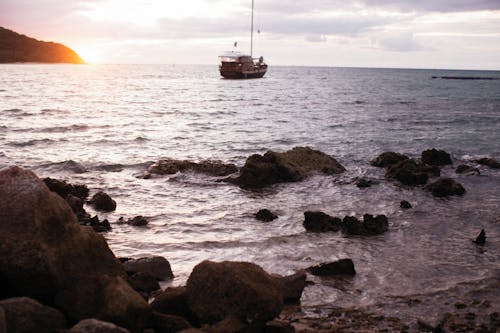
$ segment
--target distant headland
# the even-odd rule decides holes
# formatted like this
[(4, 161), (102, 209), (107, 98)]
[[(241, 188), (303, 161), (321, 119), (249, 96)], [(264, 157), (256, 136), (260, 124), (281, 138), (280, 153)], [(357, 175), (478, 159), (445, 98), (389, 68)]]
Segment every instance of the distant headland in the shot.
[(26, 62), (49, 63), (62, 63), (81, 64), (85, 63), (81, 57), (76, 52), (64, 45), (59, 43), (40, 41), (15, 32), (6, 28), (0, 27), (0, 63), (15, 63)]

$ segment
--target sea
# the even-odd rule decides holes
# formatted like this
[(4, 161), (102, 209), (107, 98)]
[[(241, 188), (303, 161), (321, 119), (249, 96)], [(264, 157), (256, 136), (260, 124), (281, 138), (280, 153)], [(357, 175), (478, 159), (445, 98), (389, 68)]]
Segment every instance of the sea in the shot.
[[(473, 162), (482, 156), (500, 160), (500, 72), (420, 69), (333, 68), (321, 67), (281, 67), (272, 65), (263, 79), (229, 80), (219, 77), (217, 65), (70, 65), (10, 64), (0, 66), (0, 169), (15, 165), (33, 170), (39, 177), (50, 177), (88, 186), (92, 194), (102, 189), (118, 202), (116, 211), (109, 213), (96, 212), (88, 205), (86, 210), (110, 221), (113, 230), (102, 234), (117, 257), (165, 256), (170, 262), (175, 278), (162, 286), (184, 285), (195, 265), (204, 260), (254, 262), (273, 274), (291, 274), (308, 267), (345, 258), (353, 259), (357, 273), (354, 278), (322, 278), (311, 276), (301, 299), (303, 311), (319, 316), (336, 307), (357, 307), (410, 320), (418, 318), (436, 319), (457, 302), (473, 302), (488, 299), (496, 308), (500, 302), (500, 171)], [(282, 152), (297, 146), (307, 146), (334, 156), (348, 170), (340, 175), (315, 175), (301, 182), (275, 185), (260, 191), (249, 191), (211, 176), (186, 172), (143, 179), (142, 174), (154, 162), (166, 158), (196, 161), (217, 160), (242, 166), (250, 155), (264, 153), (269, 150)], [(407, 187), (385, 178), (383, 169), (371, 166), (369, 161), (386, 151), (395, 151), (419, 159), (422, 150), (439, 148), (451, 154), (454, 165), (442, 168), (442, 174), (460, 182), (468, 192), (461, 197), (435, 198), (421, 187)], [(307, 233), (303, 226), (304, 211), (322, 211), (335, 217), (386, 214), (390, 230), (383, 235), (366, 237), (329, 233)], [(148, 226), (138, 227), (117, 223), (120, 217), (127, 219), (140, 215), (150, 220)], [(254, 214), (265, 207), (278, 215), (277, 220), (267, 223), (256, 220)], [(478, 168), (480, 175), (457, 175), (454, 170), (461, 163)], [(359, 176), (371, 179), (377, 183), (368, 188), (359, 189), (354, 183)], [(482, 229), (486, 231), (487, 243), (481, 247), (472, 242)], [(443, 80), (442, 76), (492, 78), (496, 80)], [(400, 208), (400, 200), (408, 200), (414, 208), (406, 210)]]

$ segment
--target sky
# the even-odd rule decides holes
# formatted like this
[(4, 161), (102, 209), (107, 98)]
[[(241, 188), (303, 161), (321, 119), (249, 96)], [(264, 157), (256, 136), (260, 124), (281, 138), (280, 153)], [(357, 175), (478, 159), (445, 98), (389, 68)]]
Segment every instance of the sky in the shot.
[[(373, 67), (479, 69), (500, 70), (500, 0), (360, 0), (356, 1), (334, 0), (255, 0), (254, 21), (254, 57), (263, 56), (269, 65)], [(216, 64), (218, 55), (234, 50), (246, 53), (250, 52), (251, 0), (0, 0), (0, 26), (42, 40), (60, 42), (72, 48), (90, 63)]]

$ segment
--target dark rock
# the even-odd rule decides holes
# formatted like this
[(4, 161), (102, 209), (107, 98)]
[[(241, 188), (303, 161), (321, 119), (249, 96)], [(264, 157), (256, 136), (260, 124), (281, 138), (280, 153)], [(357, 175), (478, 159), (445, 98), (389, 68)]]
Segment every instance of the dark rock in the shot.
[(261, 327), (262, 329), (265, 323), (261, 323), (256, 325), (249, 325), (242, 320), (234, 316), (229, 316), (224, 319), (210, 326), (205, 325), (203, 328), (207, 333), (254, 333), (261, 332)]
[(363, 217), (363, 223), (354, 216), (345, 216), (342, 222), (341, 226), (344, 233), (351, 235), (362, 235), (366, 236), (375, 235), (381, 234), (388, 231), (388, 221), (386, 215), (378, 215), (375, 217), (369, 214), (365, 214)]
[(184, 318), (177, 316), (173, 315), (169, 315), (156, 312), (153, 312), (151, 323), (152, 328), (155, 330), (155, 333), (173, 333), (192, 327)]
[(7, 333), (7, 326), (6, 322), (5, 313), (2, 307), (0, 305), (0, 333)]
[(433, 148), (433, 149), (423, 151), (421, 155), (421, 159), (423, 163), (425, 163), (429, 165), (439, 166), (448, 165), (452, 164), (451, 155), (446, 152), (442, 150), (437, 150)]
[(342, 220), (340, 218), (334, 217), (319, 211), (306, 211), (304, 214), (305, 219), (303, 225), (307, 231), (316, 232), (326, 232), (331, 231), (335, 232), (341, 229)]
[(80, 225), (68, 204), (59, 196), (49, 190), (42, 181), (31, 172), (17, 167), (0, 170), (0, 251), (0, 275), (3, 281), (3, 287), (12, 296), (25, 295), (36, 299), (46, 304), (63, 310), (70, 321), (76, 321), (86, 318), (94, 318), (111, 321), (128, 327), (147, 319), (149, 308), (146, 302), (125, 282), (126, 274), (122, 266), (114, 256), (103, 237), (95, 233), (91, 228)]
[(345, 216), (342, 221), (341, 227), (343, 232), (347, 234), (354, 235), (364, 235), (365, 233), (365, 229), (362, 222), (355, 217), (353, 216)]
[(69, 333), (129, 333), (130, 331), (124, 328), (118, 326), (112, 323), (99, 320), (95, 319), (84, 319), (79, 322), (69, 330)]
[(138, 292), (142, 295), (149, 296), (152, 292), (161, 289), (157, 279), (153, 276), (148, 273), (142, 272), (137, 272), (128, 277), (127, 281), (128, 281), (132, 288)]
[(62, 329), (66, 327), (66, 320), (63, 314), (59, 311), (51, 307), (44, 305), (33, 299), (26, 297), (19, 297), (2, 300), (0, 302), (0, 308), (4, 311), (6, 327), (9, 333), (30, 333), (35, 332), (46, 333), (50, 333), (58, 329)]
[(157, 174), (161, 175), (170, 174), (174, 174), (178, 172), (184, 172), (188, 171), (206, 174), (212, 176), (227, 176), (237, 172), (238, 168), (233, 164), (225, 164), (220, 161), (207, 160), (199, 162), (194, 162), (186, 160), (162, 159), (150, 166), (144, 175), (146, 179), (152, 174)]
[(375, 184), (377, 184), (378, 183), (374, 181), (369, 179), (363, 178), (358, 178), (355, 183), (358, 188), (365, 188), (370, 187)]
[(285, 304), (292, 304), (299, 303), (304, 289), (307, 283), (306, 280), (307, 276), (305, 271), (302, 270), (292, 275), (286, 276), (281, 277), (281, 276), (276, 277), (282, 288), (283, 300)]
[(500, 162), (492, 158), (483, 158), (473, 161), (481, 165), (483, 165), (496, 169), (500, 169)]
[(59, 180), (51, 178), (44, 178), (43, 180), (46, 186), (52, 191), (58, 194), (64, 199), (69, 195), (71, 195), (84, 200), (88, 197), (89, 191), (86, 185), (76, 184), (70, 184), (63, 180)]
[(458, 174), (474, 174), (479, 175), (480, 173), (480, 171), (476, 168), (466, 165), (460, 165), (456, 168), (455, 172)]
[(188, 305), (195, 314), (201, 323), (213, 324), (232, 316), (248, 324), (262, 324), (274, 318), (281, 312), (283, 305), (282, 287), (274, 278), (257, 265), (245, 262), (217, 262), (203, 261), (194, 268), (187, 282)]
[(421, 185), (426, 184), (429, 178), (440, 175), (440, 171), (438, 167), (432, 166), (428, 166), (411, 159), (407, 159), (393, 165), (388, 168), (385, 176), (388, 178), (393, 178), (405, 185)]
[(93, 217), (84, 218), (80, 220), (80, 224), (92, 227), (93, 230), (97, 232), (107, 232), (112, 230), (111, 226), (108, 220), (107, 219), (100, 221), (97, 215)]
[(400, 203), (400, 208), (407, 209), (411, 209), (412, 207), (412, 206), (408, 201), (404, 200), (403, 199)]
[(479, 234), (473, 242), (479, 245), (484, 245), (486, 241), (486, 236), (485, 231), (486, 230), (482, 229)]
[(148, 224), (149, 222), (145, 217), (141, 216), (136, 216), (133, 218), (128, 220), (126, 223), (133, 226), (144, 226)]
[(102, 191), (100, 191), (95, 194), (94, 195), (89, 202), (89, 204), (93, 205), (95, 209), (100, 210), (106, 212), (110, 212), (115, 210), (116, 208), (116, 203), (109, 195)]
[(431, 192), (433, 196), (438, 197), (444, 197), (454, 195), (462, 195), (466, 192), (462, 185), (454, 180), (450, 178), (441, 178), (426, 186), (425, 189)]
[(382, 167), (388, 167), (398, 163), (398, 162), (409, 159), (406, 155), (401, 154), (393, 152), (384, 152), (370, 162), (371, 166)]
[(295, 331), (294, 327), (289, 322), (277, 320), (272, 320), (267, 323), (262, 333), (294, 333)]
[(273, 221), (273, 220), (278, 218), (279, 217), (267, 209), (262, 209), (258, 211), (255, 216), (256, 219), (264, 222), (268, 222)]
[(319, 276), (345, 275), (350, 276), (354, 276), (356, 273), (352, 259), (345, 258), (347, 259), (341, 259), (337, 261), (330, 263), (323, 263), (319, 265), (307, 268), (307, 271), (314, 275)]
[(155, 298), (151, 304), (152, 309), (160, 313), (166, 314), (170, 314), (180, 316), (185, 318), (189, 320), (192, 324), (197, 324), (196, 320), (188, 305), (188, 301), (186, 287), (170, 287), (155, 297)]
[(171, 267), (167, 259), (163, 257), (159, 256), (154, 256), (150, 257), (146, 257), (137, 259), (133, 259), (126, 261), (123, 266), (128, 274), (140, 272), (148, 273), (149, 274), (158, 280), (163, 280), (172, 279), (174, 276), (172, 272)]
[(255, 154), (249, 157), (246, 161), (245, 165), (241, 168), (239, 176), (231, 181), (243, 188), (261, 188), (278, 183), (293, 182), (300, 181), (315, 173), (322, 173), (330, 175), (344, 172), (345, 168), (332, 157), (319, 151), (306, 147), (296, 147), (291, 150), (281, 153), (269, 151), (262, 155)]

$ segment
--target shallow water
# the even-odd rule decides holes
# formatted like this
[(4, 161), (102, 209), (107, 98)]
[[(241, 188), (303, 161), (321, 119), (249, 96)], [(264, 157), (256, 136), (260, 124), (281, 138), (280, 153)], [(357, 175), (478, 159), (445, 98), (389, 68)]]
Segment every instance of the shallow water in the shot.
[[(105, 235), (116, 256), (162, 255), (169, 259), (176, 277), (172, 284), (184, 284), (194, 266), (204, 259), (254, 261), (272, 273), (288, 274), (309, 266), (346, 257), (352, 258), (358, 273), (355, 278), (343, 281), (310, 277), (316, 284), (306, 288), (302, 300), (304, 307), (319, 310), (337, 306), (368, 306), (406, 316), (434, 316), (437, 308), (397, 306), (398, 301), (411, 297), (433, 300), (449, 297), (464, 298), (483, 285), (498, 285), (500, 270), (500, 171), (480, 166), (481, 176), (456, 175), (453, 168), (462, 163), (478, 166), (471, 160), (482, 155), (500, 159), (500, 81), (441, 80), (431, 76), (477, 76), (500, 77), (500, 72), (292, 67), (272, 67), (263, 80), (220, 80), (215, 66), (129, 65), (0, 65), (0, 168), (15, 164), (32, 169), (40, 176), (65, 179), (72, 183), (86, 183), (93, 191), (104, 190), (118, 202), (116, 212), (98, 215), (112, 222), (113, 230)], [(217, 159), (242, 166), (249, 155), (269, 150), (284, 151), (295, 146), (309, 146), (332, 155), (348, 169), (340, 176), (316, 176), (299, 183), (278, 185), (260, 192), (246, 191), (208, 176), (186, 173), (148, 179), (137, 178), (152, 162), (165, 157), (196, 160)], [(451, 152), (455, 166), (444, 167), (443, 173), (458, 180), (467, 190), (466, 196), (437, 200), (420, 188), (406, 188), (384, 179), (384, 170), (369, 166), (369, 161), (380, 153), (391, 150), (418, 157), (422, 151), (433, 147)], [(302, 225), (305, 210), (321, 210), (334, 216), (373, 214), (387, 214), (390, 225), (389, 233), (375, 237), (346, 237), (339, 233), (306, 233)], [(116, 224), (119, 217), (130, 218), (137, 215), (147, 216), (151, 224), (142, 228)], [(270, 223), (258, 222), (253, 216), (261, 207), (277, 212), (280, 218)], [(353, 179), (360, 176), (374, 177), (380, 183), (367, 189), (357, 189)], [(487, 245), (480, 249), (470, 241), (483, 228), (487, 230)], [(401, 199), (409, 200), (415, 208), (404, 211), (398, 207)]]

